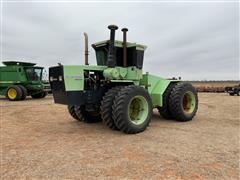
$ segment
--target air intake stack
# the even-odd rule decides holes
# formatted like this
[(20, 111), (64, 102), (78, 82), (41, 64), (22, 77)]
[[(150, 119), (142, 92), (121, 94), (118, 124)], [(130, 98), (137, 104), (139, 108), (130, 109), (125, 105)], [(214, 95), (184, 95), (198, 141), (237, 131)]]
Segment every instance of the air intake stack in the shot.
[(109, 47), (108, 58), (107, 62), (107, 66), (112, 68), (116, 66), (115, 47), (114, 48), (115, 36), (115, 32), (118, 28), (118, 26), (114, 25), (109, 25), (108, 27), (110, 30), (110, 34)]
[(126, 67), (127, 67), (127, 33), (128, 29), (126, 28), (122, 28), (123, 36), (123, 66)]

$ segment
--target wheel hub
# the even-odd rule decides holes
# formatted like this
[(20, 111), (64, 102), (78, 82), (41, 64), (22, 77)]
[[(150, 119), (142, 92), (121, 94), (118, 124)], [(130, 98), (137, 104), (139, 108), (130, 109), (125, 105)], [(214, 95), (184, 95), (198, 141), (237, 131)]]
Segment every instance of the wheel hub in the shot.
[(17, 95), (17, 93), (15, 89), (11, 88), (8, 90), (8, 97), (11, 99), (15, 99)]
[(190, 91), (188, 91), (184, 94), (182, 102), (182, 107), (184, 111), (186, 114), (190, 114), (194, 111), (196, 103), (195, 105), (195, 101), (196, 102), (194, 94)]
[(137, 125), (142, 124), (146, 119), (148, 115), (148, 104), (146, 100), (143, 96), (135, 96), (130, 100), (128, 108), (128, 115), (132, 123), (136, 124)]

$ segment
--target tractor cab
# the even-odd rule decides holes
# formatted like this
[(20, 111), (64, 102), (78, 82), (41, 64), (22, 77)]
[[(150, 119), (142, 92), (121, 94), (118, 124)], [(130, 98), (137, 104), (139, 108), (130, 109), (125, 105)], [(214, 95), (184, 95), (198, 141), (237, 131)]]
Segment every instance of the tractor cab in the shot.
[(43, 68), (39, 67), (24, 67), (24, 69), (26, 73), (27, 79), (30, 81), (42, 81), (42, 76)]
[[(147, 46), (139, 44), (127, 42), (126, 44), (127, 52), (127, 60), (128, 60), (126, 65), (127, 67), (131, 66), (135, 66), (140, 69), (142, 69), (143, 65), (144, 51), (147, 47)], [(107, 65), (108, 56), (109, 52), (109, 40), (105, 40), (107, 41), (103, 41), (93, 44), (92, 45), (96, 53), (97, 66), (98, 65)], [(124, 67), (123, 57), (124, 55), (124, 42), (122, 41), (115, 40), (114, 42), (114, 46), (115, 50), (114, 57), (116, 61), (116, 66)]]

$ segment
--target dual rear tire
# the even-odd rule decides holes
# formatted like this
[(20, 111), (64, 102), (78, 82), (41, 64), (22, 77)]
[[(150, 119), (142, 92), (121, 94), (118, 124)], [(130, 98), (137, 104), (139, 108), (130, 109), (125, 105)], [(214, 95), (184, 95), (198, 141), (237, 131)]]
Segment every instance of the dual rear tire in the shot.
[(9, 86), (6, 92), (6, 98), (7, 98), (11, 101), (17, 101), (26, 99), (27, 94), (27, 90), (24, 86), (20, 85), (11, 85), (13, 86)]
[(31, 97), (34, 99), (38, 99), (45, 98), (47, 96), (47, 92), (43, 91), (41, 92), (40, 92), (36, 94), (32, 94)]
[[(6, 92), (6, 98), (10, 100), (10, 101), (14, 101), (25, 100), (28, 94), (28, 92), (27, 90), (24, 86), (20, 85), (12, 85), (10, 86), (9, 86)], [(44, 98), (47, 94), (48, 93), (43, 91), (35, 94), (33, 94), (30, 96), (34, 99), (37, 99)]]
[(92, 112), (86, 111), (85, 107), (84, 106), (72, 105), (68, 105), (68, 111), (71, 116), (75, 119), (79, 121), (87, 123), (91, 123), (100, 122), (101, 120), (101, 118), (99, 110), (93, 111)]
[(111, 129), (115, 130), (119, 130), (128, 134), (133, 134), (141, 132), (145, 130), (149, 124), (151, 120), (152, 110), (152, 102), (150, 96), (147, 91), (143, 88), (139, 86), (129, 85), (131, 86), (117, 86), (110, 89), (106, 92), (101, 102), (100, 109), (95, 112), (90, 112), (85, 110), (84, 106), (76, 106), (69, 105), (68, 110), (71, 116), (76, 120), (88, 123), (103, 121), (103, 123)]
[(148, 92), (143, 88), (139, 86), (130, 85), (130, 86), (119, 87), (115, 87), (111, 89), (107, 92), (103, 98), (101, 105), (101, 116), (103, 121), (108, 127), (112, 129), (116, 129), (128, 134), (133, 134), (141, 132), (145, 130), (148, 126), (151, 120), (152, 110), (152, 102)]
[(189, 83), (183, 82), (179, 82), (181, 83), (176, 83), (170, 84), (166, 90), (163, 95), (163, 106), (158, 108), (159, 111), (161, 116), (166, 119), (175, 119), (175, 120), (183, 122), (192, 120), (196, 113), (198, 108), (198, 98), (196, 89)]

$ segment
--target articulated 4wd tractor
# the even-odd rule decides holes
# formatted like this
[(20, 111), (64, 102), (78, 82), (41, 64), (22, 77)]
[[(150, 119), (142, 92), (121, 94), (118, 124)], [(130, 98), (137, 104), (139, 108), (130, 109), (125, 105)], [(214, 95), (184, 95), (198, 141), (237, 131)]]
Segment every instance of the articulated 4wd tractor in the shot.
[(130, 134), (138, 133), (144, 131), (150, 123), (152, 114), (153, 108), (157, 108), (162, 117), (168, 119), (174, 119), (178, 121), (188, 121), (192, 120), (196, 113), (198, 108), (198, 97), (195, 88), (190, 84), (185, 82), (181, 82), (177, 80), (169, 80), (146, 73), (144, 75), (142, 70), (144, 53), (146, 46), (134, 43), (127, 42), (126, 32), (129, 31), (125, 28), (122, 29), (123, 33), (123, 41), (119, 41), (115, 40), (115, 31), (119, 28), (114, 25), (110, 25), (110, 40), (99, 42), (92, 45), (96, 53), (97, 65), (88, 65), (88, 44), (87, 35), (85, 32), (85, 65), (61, 65), (49, 68), (49, 79), (55, 103), (68, 105), (68, 110), (72, 117), (79, 121), (90, 123), (101, 121), (107, 126), (112, 129), (121, 131)]

